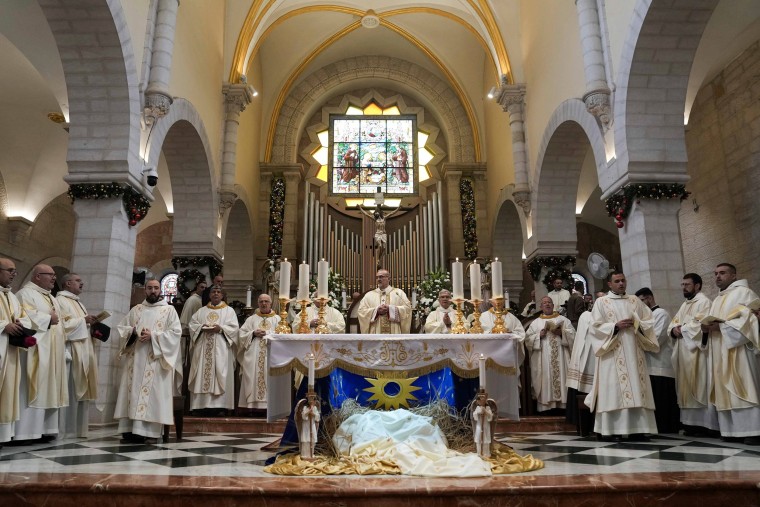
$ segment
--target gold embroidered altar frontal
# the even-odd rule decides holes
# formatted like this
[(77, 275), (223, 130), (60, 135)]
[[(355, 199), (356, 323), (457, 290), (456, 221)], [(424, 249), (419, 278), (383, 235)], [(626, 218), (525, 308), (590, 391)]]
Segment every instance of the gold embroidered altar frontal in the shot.
[(448, 366), (458, 377), (477, 378), (480, 354), (486, 358), (487, 374), (486, 385), (490, 395), (496, 399), (502, 416), (517, 419), (518, 405), (517, 376), (519, 372), (518, 355), (518, 342), (504, 335), (485, 334), (479, 335), (422, 335), (416, 334), (383, 336), (337, 334), (308, 335), (288, 334), (271, 336), (267, 341), (268, 359), (268, 419), (272, 421), (289, 414), (290, 408), (290, 373), (293, 369), (307, 375), (309, 354), (315, 354), (315, 376), (319, 378), (329, 375), (336, 367), (367, 377), (389, 376), (412, 377), (425, 375)]

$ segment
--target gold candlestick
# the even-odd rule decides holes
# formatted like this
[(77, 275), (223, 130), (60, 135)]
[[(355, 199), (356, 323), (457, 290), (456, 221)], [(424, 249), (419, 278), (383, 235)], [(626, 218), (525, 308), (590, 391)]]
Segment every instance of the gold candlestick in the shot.
[(492, 334), (504, 334), (510, 331), (505, 327), (504, 322), (503, 316), (506, 312), (504, 308), (504, 303), (505, 301), (503, 295), (494, 297), (490, 300), (493, 306), (493, 311), (496, 317), (494, 323), (492, 330)]
[(464, 320), (462, 308), (463, 304), (466, 301), (463, 299), (455, 299), (454, 302), (456, 305), (456, 317), (457, 321), (452, 327), (451, 334), (466, 334), (467, 331), (464, 325)]
[(287, 305), (291, 300), (287, 298), (281, 297), (279, 298), (280, 308), (280, 321), (275, 329), (275, 333), (280, 334), (291, 334), (291, 329), (287, 322)]
[(309, 325), (307, 321), (307, 306), (310, 301), (307, 299), (303, 300), (300, 300), (297, 302), (301, 305), (300, 320), (298, 327), (298, 334), (310, 334), (310, 329)]
[(474, 307), (473, 321), (471, 325), (469, 333), (474, 334), (483, 334), (483, 329), (481, 325), (480, 318), (481, 313), (480, 310), (480, 305), (482, 302), (482, 300), (477, 298), (470, 300)]
[(326, 310), (327, 298), (322, 297), (317, 299), (320, 303), (318, 314), (318, 322), (315, 331), (316, 334), (329, 334), (329, 329), (326, 322), (325, 316)]

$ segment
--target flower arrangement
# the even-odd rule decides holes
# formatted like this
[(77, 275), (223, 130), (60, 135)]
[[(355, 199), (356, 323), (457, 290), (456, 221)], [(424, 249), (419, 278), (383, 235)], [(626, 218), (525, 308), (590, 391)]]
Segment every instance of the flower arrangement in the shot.
[(462, 178), (459, 186), (460, 194), (460, 200), (463, 232), (465, 257), (468, 259), (476, 259), (478, 251), (478, 246), (476, 214), (476, 206), (472, 179), (467, 178)]
[[(341, 310), (342, 310), (342, 292), (345, 288), (343, 279), (339, 273), (335, 273), (331, 267), (328, 273), (328, 306)], [(317, 282), (316, 278), (311, 278), (309, 285), (309, 289), (312, 299), (316, 299), (317, 289)]]
[(270, 259), (281, 257), (282, 253), (284, 219), (285, 205), (285, 189), (286, 191), (285, 179), (281, 177), (276, 177), (272, 182), (270, 201), (269, 234), (268, 252), (267, 257)]
[(109, 183), (83, 183), (70, 185), (68, 193), (72, 203), (77, 199), (105, 199), (117, 197), (121, 197), (123, 202), (124, 208), (128, 218), (130, 226), (134, 226), (146, 216), (151, 204), (146, 197), (129, 185), (115, 182)]
[(427, 273), (424, 279), (419, 285), (420, 295), (418, 302), (418, 308), (425, 317), (437, 306), (438, 296), (440, 291), (445, 289), (451, 291), (452, 285), (449, 271), (435, 270)]
[(683, 201), (691, 194), (686, 190), (685, 185), (678, 183), (629, 183), (624, 186), (613, 195), (606, 199), (605, 204), (608, 216), (615, 218), (617, 228), (624, 228), (624, 221), (629, 215), (634, 202), (639, 203), (640, 199), (669, 199), (678, 198)]

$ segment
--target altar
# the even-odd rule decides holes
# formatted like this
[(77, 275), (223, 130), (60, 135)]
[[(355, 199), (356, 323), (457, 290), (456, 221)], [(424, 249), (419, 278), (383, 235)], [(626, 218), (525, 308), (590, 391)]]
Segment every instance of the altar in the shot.
[(314, 355), (314, 372), (316, 378), (323, 378), (340, 368), (365, 377), (369, 381), (380, 378), (410, 379), (448, 368), (459, 377), (476, 379), (479, 375), (479, 362), (482, 355), (486, 360), (486, 386), (489, 396), (497, 402), (500, 417), (519, 421), (519, 342), (508, 335), (488, 334), (386, 335), (323, 334), (319, 335), (277, 334), (268, 337), (267, 401), (269, 422), (288, 416), (291, 410), (291, 372), (295, 370), (307, 376), (310, 354)]

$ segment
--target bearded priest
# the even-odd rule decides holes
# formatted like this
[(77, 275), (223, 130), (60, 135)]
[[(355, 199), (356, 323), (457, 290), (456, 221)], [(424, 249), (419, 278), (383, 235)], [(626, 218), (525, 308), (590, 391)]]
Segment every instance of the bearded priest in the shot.
[(410, 334), (412, 316), (411, 305), (405, 293), (400, 289), (390, 286), (390, 275), (387, 270), (381, 269), (376, 272), (377, 288), (365, 294), (359, 305), (358, 316), (362, 334)]

